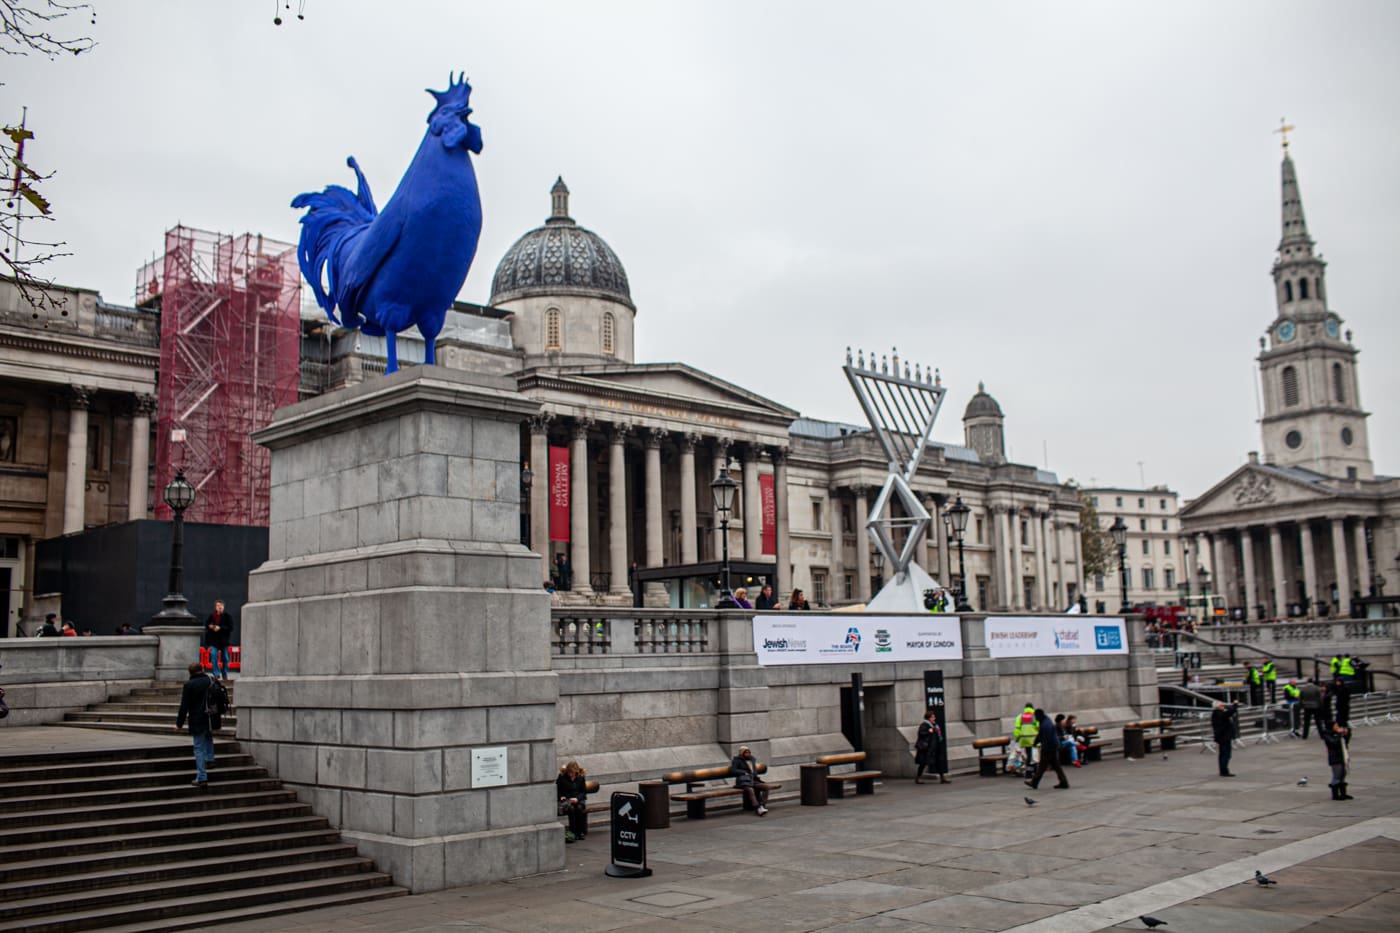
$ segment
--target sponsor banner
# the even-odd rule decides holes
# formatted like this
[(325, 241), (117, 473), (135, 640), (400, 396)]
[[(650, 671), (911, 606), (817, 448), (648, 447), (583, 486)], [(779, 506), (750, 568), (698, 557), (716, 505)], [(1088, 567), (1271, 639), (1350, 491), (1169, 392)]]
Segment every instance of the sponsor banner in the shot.
[(925, 617), (791, 613), (758, 613), (753, 619), (754, 646), (760, 665), (843, 664), (903, 661), (961, 660), (963, 654), (959, 617), (940, 614)]
[(773, 474), (760, 474), (759, 481), (762, 524), (761, 539), (761, 553), (767, 555), (775, 555), (777, 532), (776, 501), (774, 479)]
[(548, 459), (549, 463), (549, 541), (554, 542), (570, 542), (570, 461), (568, 448), (563, 446), (550, 446)]
[(985, 621), (986, 644), (991, 658), (1042, 657), (1080, 655), (1127, 654), (1127, 639), (1123, 620), (1119, 618), (1078, 615), (1062, 615), (1045, 617), (990, 618)]

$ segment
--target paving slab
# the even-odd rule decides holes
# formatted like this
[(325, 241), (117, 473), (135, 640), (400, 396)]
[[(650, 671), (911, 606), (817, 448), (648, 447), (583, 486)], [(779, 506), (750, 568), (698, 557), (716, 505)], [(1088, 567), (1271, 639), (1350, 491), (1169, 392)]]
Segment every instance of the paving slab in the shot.
[[(899, 933), (1013, 929), (1021, 933), (1071, 933), (1112, 928), (1144, 929), (1136, 916), (1146, 912), (1170, 922), (1164, 930), (1347, 933), (1395, 928), (1400, 897), (1400, 724), (1359, 729), (1353, 745), (1354, 769), (1366, 779), (1350, 783), (1355, 802), (1329, 801), (1320, 744), (1293, 742), (1239, 749), (1232, 765), (1242, 777), (1226, 781), (1214, 776), (1214, 756), (1185, 753), (1136, 763), (1116, 758), (1073, 772), (1070, 791), (1038, 791), (1038, 806), (1026, 807), (1020, 781), (969, 777), (934, 790), (905, 781), (885, 781), (875, 793), (817, 809), (782, 801), (763, 819), (729, 809), (648, 835), (653, 877), (626, 881), (602, 875), (610, 854), (605, 827), (598, 825), (585, 841), (566, 847), (567, 869), (551, 875), (458, 888), (349, 908), (336, 908), (214, 929), (227, 933), (385, 931), (637, 931), (673, 933), (721, 929), (892, 931)], [(1281, 882), (1268, 889), (1246, 884), (1256, 866)], [(1308, 786), (1296, 786), (1302, 774), (1313, 775)]]

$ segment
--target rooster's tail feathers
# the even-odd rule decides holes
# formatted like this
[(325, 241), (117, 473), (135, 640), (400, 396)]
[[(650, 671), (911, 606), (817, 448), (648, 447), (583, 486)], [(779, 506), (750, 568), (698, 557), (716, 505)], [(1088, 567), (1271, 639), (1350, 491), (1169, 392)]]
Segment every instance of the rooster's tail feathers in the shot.
[(338, 185), (329, 185), (323, 191), (304, 193), (294, 197), (291, 207), (308, 209), (301, 219), (302, 226), (297, 255), (302, 274), (310, 284), (317, 301), (333, 322), (352, 329), (361, 323), (358, 313), (342, 311), (347, 320), (338, 319), (335, 312), (339, 299), (337, 285), (341, 253), (373, 220), (377, 212), (369, 187), (353, 156), (347, 162), (357, 175), (358, 194)]

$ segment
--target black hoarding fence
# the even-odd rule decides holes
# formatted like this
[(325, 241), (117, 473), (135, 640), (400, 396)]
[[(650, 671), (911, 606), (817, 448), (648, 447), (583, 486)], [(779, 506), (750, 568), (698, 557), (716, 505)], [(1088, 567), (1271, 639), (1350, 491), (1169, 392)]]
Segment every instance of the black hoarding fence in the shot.
[(605, 869), (605, 874), (611, 877), (636, 878), (651, 876), (652, 872), (646, 865), (646, 826), (643, 817), (644, 802), (642, 796), (634, 793), (613, 792), (610, 802), (610, 816), (611, 862)]

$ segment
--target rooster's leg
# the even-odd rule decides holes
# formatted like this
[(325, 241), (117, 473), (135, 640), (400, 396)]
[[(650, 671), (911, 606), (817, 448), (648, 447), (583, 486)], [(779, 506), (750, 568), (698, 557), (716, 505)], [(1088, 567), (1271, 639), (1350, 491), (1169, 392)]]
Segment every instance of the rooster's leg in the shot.
[(392, 331), (387, 331), (386, 336), (388, 361), (385, 371), (386, 375), (398, 371), (398, 366), (396, 344), (396, 334)]

